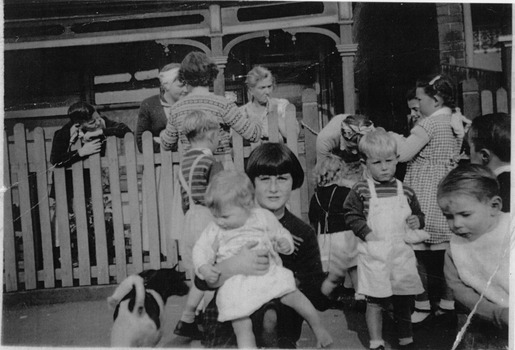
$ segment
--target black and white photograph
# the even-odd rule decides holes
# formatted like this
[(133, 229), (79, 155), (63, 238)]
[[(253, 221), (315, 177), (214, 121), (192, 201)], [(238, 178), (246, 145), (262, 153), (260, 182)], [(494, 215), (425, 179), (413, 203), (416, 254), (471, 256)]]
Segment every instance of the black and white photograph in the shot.
[(515, 250), (515, 234), (511, 218), (512, 2), (277, 1), (72, 0), (3, 0), (3, 60), (2, 209), (3, 284), (0, 347), (83, 348), (232, 348), (388, 350), (502, 350), (515, 348), (515, 309), (510, 306), (509, 288), (515, 288), (510, 253)]

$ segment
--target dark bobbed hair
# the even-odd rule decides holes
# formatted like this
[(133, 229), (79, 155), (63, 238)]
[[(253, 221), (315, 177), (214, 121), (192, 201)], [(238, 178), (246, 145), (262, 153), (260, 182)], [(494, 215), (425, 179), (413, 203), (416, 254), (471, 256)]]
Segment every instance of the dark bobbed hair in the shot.
[(181, 64), (181, 67), (179, 71), (179, 79), (184, 82), (184, 83), (194, 87), (201, 86), (211, 86), (217, 76), (219, 71), (217, 66), (212, 59), (208, 57), (205, 53), (194, 51), (186, 55)]
[(494, 173), (488, 167), (478, 164), (462, 164), (452, 170), (440, 181), (437, 192), (437, 198), (439, 199), (447, 196), (451, 194), (463, 194), (474, 197), (481, 202), (484, 202), (494, 197), (499, 195), (499, 184)]
[(72, 104), (68, 109), (68, 115), (73, 124), (82, 123), (88, 121), (91, 119), (96, 110), (94, 106), (88, 103), (81, 101)]
[(495, 113), (479, 116), (473, 119), (468, 135), (469, 141), (473, 144), (476, 151), (483, 149), (489, 150), (497, 156), (502, 162), (510, 162), (511, 158), (511, 116), (505, 113)]
[(449, 76), (441, 75), (432, 76), (425, 78), (417, 80), (416, 85), (417, 88), (423, 88), (425, 93), (429, 96), (433, 97), (437, 96), (442, 97), (443, 105), (450, 108), (454, 111), (456, 107), (455, 100), (455, 91), (456, 91), (454, 83)]
[(298, 159), (292, 151), (283, 143), (278, 143), (268, 142), (262, 144), (253, 150), (249, 156), (246, 168), (246, 173), (254, 185), (255, 183), (255, 178), (261, 175), (271, 175), (275, 176), (285, 174), (291, 174), (293, 180), (292, 189), (294, 190), (302, 186), (304, 179), (304, 172)]

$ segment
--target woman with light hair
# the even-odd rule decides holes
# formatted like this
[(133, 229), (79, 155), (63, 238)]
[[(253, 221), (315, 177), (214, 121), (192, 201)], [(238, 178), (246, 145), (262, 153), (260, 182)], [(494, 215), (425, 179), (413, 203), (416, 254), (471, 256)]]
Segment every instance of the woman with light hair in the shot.
[[(285, 141), (287, 136), (286, 127), (286, 108), (290, 102), (285, 99), (271, 97), (273, 91), (275, 86), (275, 79), (270, 70), (261, 66), (256, 66), (248, 72), (246, 80), (247, 89), (248, 89), (249, 102), (240, 108), (242, 113), (250, 119), (259, 121), (262, 128), (262, 134), (261, 139), (266, 142), (269, 137), (268, 115), (275, 109), (278, 116), (279, 133)], [(295, 123), (295, 130), (298, 135), (300, 129), (298, 123)]]

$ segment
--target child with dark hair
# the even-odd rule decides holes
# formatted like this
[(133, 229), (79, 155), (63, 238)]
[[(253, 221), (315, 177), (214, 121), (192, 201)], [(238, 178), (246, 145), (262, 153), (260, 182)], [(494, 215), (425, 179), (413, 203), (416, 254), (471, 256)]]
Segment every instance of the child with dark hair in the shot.
[(218, 69), (214, 61), (205, 54), (200, 52), (190, 52), (182, 61), (178, 77), (186, 84), (189, 94), (174, 104), (165, 129), (160, 134), (162, 148), (169, 150), (176, 146), (180, 140), (186, 151), (190, 148), (189, 142), (183, 131), (183, 122), (186, 115), (192, 110), (203, 110), (216, 117), (220, 125), (220, 139), (217, 149), (214, 153), (224, 155), (224, 165), (231, 167), (232, 159), (230, 159), (232, 147), (230, 129), (232, 128), (245, 139), (256, 143), (261, 137), (261, 127), (259, 123), (243, 116), (236, 105), (223, 96), (216, 95), (209, 90), (218, 73)]
[(513, 246), (510, 214), (501, 212), (502, 203), (499, 194), (499, 186), (495, 176), (489, 168), (476, 164), (464, 164), (453, 170), (443, 179), (438, 188), (437, 196), (439, 205), (453, 234), (445, 256), (444, 272), (448, 285), (452, 288), (457, 305), (472, 313), (468, 317), (469, 325), (461, 330), (456, 340), (460, 340), (465, 332), (462, 344), (462, 349), (499, 349), (508, 348), (510, 253)]
[(468, 133), (468, 138), (470, 149), (470, 159), (471, 163), (484, 165), (491, 169), (496, 175), (500, 186), (500, 190), (499, 194), (502, 200), (502, 212), (510, 212), (510, 185), (511, 167), (510, 163), (511, 157), (511, 116), (505, 113), (495, 113), (476, 117), (472, 122), (471, 128)]
[[(451, 170), (457, 166), (460, 159), (462, 143), (465, 133), (464, 120), (461, 114), (455, 114), (455, 89), (453, 81), (449, 77), (439, 75), (418, 80), (416, 86), (416, 93), (422, 117), (414, 127), (407, 138), (394, 134), (398, 144), (399, 162), (408, 162), (404, 182), (414, 190), (420, 202), (421, 209), (426, 214), (426, 225), (424, 229), (430, 234), (430, 238), (421, 243), (413, 245), (417, 259), (417, 265), (425, 291), (415, 298), (415, 311), (412, 316), (412, 322), (416, 325), (421, 325), (423, 321), (428, 322), (455, 324), (454, 303), (451, 290), (445, 286), (443, 271), (444, 254), (452, 234), (441, 213), (436, 198), (436, 192), (439, 181)], [(431, 301), (437, 303), (433, 313)]]

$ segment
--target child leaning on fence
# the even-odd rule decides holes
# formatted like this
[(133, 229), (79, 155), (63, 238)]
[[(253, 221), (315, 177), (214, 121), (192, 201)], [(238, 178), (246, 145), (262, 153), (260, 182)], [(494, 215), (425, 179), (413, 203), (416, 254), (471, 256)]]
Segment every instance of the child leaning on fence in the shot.
[[(209, 113), (201, 110), (193, 110), (184, 118), (183, 131), (191, 145), (190, 149), (184, 153), (181, 163), (179, 176), (181, 184), (182, 208), (185, 213), (182, 236), (180, 243), (181, 260), (186, 271), (192, 279), (194, 275), (192, 261), (192, 250), (195, 243), (206, 226), (213, 220), (209, 211), (205, 206), (204, 197), (208, 184), (214, 175), (223, 169), (222, 164), (214, 159), (213, 152), (217, 148), (219, 140), (219, 124), (217, 119)], [(196, 310), (205, 293), (197, 289), (192, 283), (185, 308), (179, 321), (174, 331), (175, 334), (195, 339), (201, 339), (201, 333), (195, 321)]]
[(453, 234), (450, 241), (450, 246), (445, 255), (444, 272), (449, 287), (453, 290), (457, 307), (464, 308), (467, 313), (473, 311), (471, 321), (467, 328), (462, 329), (458, 336), (458, 341), (465, 331), (465, 335), (460, 346), (464, 349), (508, 349), (510, 254), (513, 245), (510, 214), (501, 212), (502, 202), (499, 193), (499, 185), (493, 172), (485, 166), (474, 164), (465, 164), (453, 169), (439, 184), (437, 195), (439, 205)]

